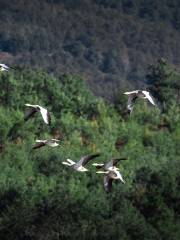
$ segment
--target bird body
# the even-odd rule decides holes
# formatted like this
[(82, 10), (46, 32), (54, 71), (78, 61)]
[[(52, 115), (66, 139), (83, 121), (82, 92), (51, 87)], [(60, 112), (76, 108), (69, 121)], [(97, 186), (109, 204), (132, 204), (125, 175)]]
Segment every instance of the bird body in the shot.
[(137, 98), (147, 99), (152, 105), (156, 105), (152, 97), (148, 91), (142, 90), (134, 90), (136, 91), (126, 92), (123, 94), (128, 95), (128, 99), (127, 108), (130, 114), (131, 113), (132, 113), (134, 105), (135, 102)]
[(112, 170), (114, 171), (110, 171), (107, 173), (106, 174), (104, 177), (104, 188), (106, 192), (110, 192), (112, 188), (112, 184), (113, 180), (119, 180), (124, 183), (125, 183), (125, 182), (120, 172), (116, 170)]
[(75, 170), (79, 172), (84, 172), (89, 170), (87, 169), (81, 165), (80, 166), (75, 162), (69, 159), (67, 159), (67, 162), (62, 162), (62, 164), (69, 166)]
[(89, 171), (88, 170), (88, 169), (82, 166), (80, 166), (76, 167), (76, 163), (74, 166), (72, 166), (74, 170), (81, 172)]
[(36, 143), (34, 147), (33, 145), (33, 149), (41, 148), (42, 147), (46, 145), (51, 147), (55, 147), (59, 145), (59, 143), (57, 143), (61, 140), (55, 139), (50, 139), (46, 140), (36, 140)]
[(30, 117), (32, 117), (36, 112), (40, 112), (45, 123), (49, 125), (50, 125), (51, 120), (50, 113), (43, 107), (39, 105), (32, 105), (27, 103), (26, 105), (25, 103), (25, 106), (30, 107), (29, 113), (28, 111), (24, 119), (25, 119), (26, 122)]
[(119, 170), (116, 166), (118, 162), (122, 160), (126, 160), (126, 158), (118, 158), (120, 159), (113, 158), (115, 159), (111, 159), (109, 162), (103, 163), (93, 163), (92, 165), (96, 166), (97, 169), (101, 169), (95, 173), (101, 174), (105, 174), (104, 179), (104, 188), (106, 192), (110, 192), (112, 187), (112, 181), (114, 180), (118, 180), (118, 178), (121, 182), (125, 183), (125, 182)]
[(101, 154), (91, 154), (93, 155), (88, 155), (84, 156), (77, 162), (72, 161), (71, 159), (67, 159), (66, 162), (62, 162), (62, 164), (72, 167), (73, 169), (77, 171), (82, 172), (88, 171), (88, 169), (84, 167), (88, 162), (94, 158), (98, 157)]
[(120, 158), (118, 159), (112, 159), (108, 162), (104, 163), (93, 163), (92, 165), (96, 167), (98, 169), (104, 170), (105, 171), (118, 170), (118, 168), (116, 166), (118, 162), (122, 160), (126, 160), (126, 158)]

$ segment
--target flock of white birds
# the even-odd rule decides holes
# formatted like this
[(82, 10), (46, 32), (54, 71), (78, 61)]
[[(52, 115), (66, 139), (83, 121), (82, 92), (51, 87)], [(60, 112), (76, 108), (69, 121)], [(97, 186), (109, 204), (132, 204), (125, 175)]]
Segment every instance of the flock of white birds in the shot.
[[(104, 163), (93, 163), (92, 165), (96, 167), (98, 170), (96, 173), (104, 174), (104, 188), (106, 192), (110, 192), (112, 188), (112, 184), (113, 180), (119, 180), (123, 183), (126, 183), (125, 182), (119, 170), (120, 169), (116, 167), (119, 161), (124, 160), (126, 160), (126, 158), (118, 158), (116, 159), (112, 159), (108, 162)], [(135, 103), (137, 98), (147, 99), (151, 104), (155, 106), (156, 105), (152, 97), (148, 91), (140, 90), (134, 90), (136, 91), (126, 92), (123, 94), (128, 95), (127, 109), (128, 109), (129, 114), (131, 114)], [(88, 162), (93, 159), (100, 156), (99, 152), (98, 154), (93, 154), (84, 156), (80, 158), (80, 160), (75, 162), (69, 158), (65, 161), (61, 163), (70, 167), (76, 171), (83, 172), (87, 171), (89, 170), (85, 167)], [(29, 108), (25, 115), (24, 120), (26, 121), (39, 111), (41, 115), (43, 120), (47, 125), (51, 125), (51, 117), (49, 111), (45, 108), (39, 105), (35, 105), (29, 104), (28, 103), (24, 105)], [(36, 140), (36, 144), (33, 147), (33, 149), (37, 149), (47, 145), (47, 146), (54, 147), (59, 146), (59, 139), (47, 139), (45, 140)], [(0, 63), (0, 70), (1, 72), (10, 70), (11, 69), (16, 69)]]

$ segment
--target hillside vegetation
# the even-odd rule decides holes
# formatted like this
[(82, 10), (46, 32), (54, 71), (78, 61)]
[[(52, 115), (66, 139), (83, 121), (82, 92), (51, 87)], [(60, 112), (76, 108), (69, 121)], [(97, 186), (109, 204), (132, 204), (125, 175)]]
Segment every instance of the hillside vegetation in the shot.
[(113, 100), (115, 94), (118, 88), (122, 88), (128, 85), (141, 87), (146, 83), (145, 76), (148, 65), (158, 59), (163, 57), (169, 62), (175, 64), (178, 68), (180, 65), (180, 2), (176, 0), (171, 1), (167, 0), (152, 0), (148, 1), (140, 0), (75, 0), (33, 0), (29, 1), (21, 0), (17, 0), (11, 1), (1, 0), (0, 5), (0, 56), (1, 62), (18, 65), (25, 65), (46, 68), (48, 72), (81, 74), (95, 94)]
[[(82, 239), (108, 239), (176, 240), (180, 238), (180, 202), (180, 158), (180, 120), (178, 86), (180, 74), (164, 62), (159, 62), (150, 68), (147, 77), (151, 83), (150, 87), (160, 108), (154, 107), (142, 100), (137, 101), (134, 111), (130, 117), (126, 115), (126, 98), (120, 93), (115, 106), (110, 105), (100, 98), (96, 98), (88, 89), (85, 82), (77, 76), (67, 75), (56, 76), (50, 75), (41, 70), (21, 69), (0, 74), (0, 214), (0, 239), (7, 240), (35, 239), (40, 240), (77, 239), (80, 235)], [(112, 193), (108, 194), (103, 190), (103, 177), (95, 173), (95, 169), (89, 163), (87, 173), (79, 173), (61, 164), (67, 158), (78, 159), (83, 155), (98, 152), (102, 155), (95, 161), (104, 162), (113, 157), (125, 157), (129, 159), (118, 164), (126, 183), (114, 182)], [(43, 123), (41, 116), (37, 114), (34, 118), (24, 122), (25, 103), (38, 104), (48, 108), (52, 115), (52, 123), (50, 127)], [(51, 137), (60, 139), (60, 146), (55, 148), (45, 147), (38, 150), (31, 149), (37, 139), (51, 138)]]

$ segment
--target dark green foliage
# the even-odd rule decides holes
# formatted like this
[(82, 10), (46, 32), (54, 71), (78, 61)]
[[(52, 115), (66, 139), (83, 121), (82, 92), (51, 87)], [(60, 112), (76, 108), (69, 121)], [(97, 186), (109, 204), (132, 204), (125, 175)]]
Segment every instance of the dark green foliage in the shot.
[[(176, 96), (171, 93), (177, 90), (171, 85), (167, 94), (172, 96), (171, 105), (162, 115), (159, 109), (149, 105), (144, 101), (138, 100), (131, 117), (123, 116), (126, 109), (126, 100), (123, 95), (119, 96), (115, 108), (104, 101), (95, 97), (88, 89), (84, 81), (77, 76), (63, 75), (56, 77), (49, 75), (41, 70), (21, 69), (14, 71), (0, 74), (0, 147), (0, 239), (14, 240), (35, 239), (35, 240), (76, 239), (80, 236), (84, 239), (121, 239), (125, 240), (134, 239), (151, 240), (168, 239), (179, 239), (180, 210), (179, 206), (180, 194), (179, 186), (180, 182), (179, 166), (180, 120), (179, 106), (176, 100)], [(89, 163), (87, 167), (90, 171), (86, 173), (78, 173), (61, 164), (67, 158), (77, 160), (84, 154), (100, 152), (101, 156), (94, 162), (104, 162), (113, 157), (125, 157), (129, 158), (119, 164), (120, 170), (126, 182), (123, 186), (119, 181), (113, 183), (113, 189), (111, 194), (107, 194), (103, 188), (103, 176), (95, 173), (95, 168)], [(44, 124), (39, 113), (24, 123), (25, 103), (38, 104), (48, 108), (52, 115), (52, 125), (49, 127)], [(35, 150), (31, 149), (36, 139), (51, 138), (60, 138), (60, 146), (55, 148), (46, 147)], [(171, 76), (180, 76), (172, 68), (171, 75), (167, 74), (165, 81), (170, 82)], [(159, 85), (159, 94), (168, 99), (163, 85)], [(156, 71), (156, 79), (162, 79), (161, 71)], [(163, 72), (168, 72), (170, 67), (166, 64), (163, 68)], [(151, 68), (157, 70), (157, 64)]]
[(171, 106), (175, 100), (179, 103), (180, 103), (179, 91), (180, 87), (180, 75), (178, 72), (174, 71), (173, 67), (168, 65), (164, 59), (160, 59), (157, 63), (158, 64), (150, 66), (149, 71), (147, 75), (147, 82), (152, 93), (161, 104), (163, 108), (164, 111), (167, 111)]

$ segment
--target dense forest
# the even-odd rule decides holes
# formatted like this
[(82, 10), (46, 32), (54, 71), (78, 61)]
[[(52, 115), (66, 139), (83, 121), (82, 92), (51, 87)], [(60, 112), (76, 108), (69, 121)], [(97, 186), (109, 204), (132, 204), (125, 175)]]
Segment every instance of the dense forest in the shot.
[[(158, 107), (152, 106), (142, 99), (138, 100), (131, 117), (126, 114), (126, 96), (122, 94), (125, 89), (118, 93), (114, 106), (102, 99), (95, 97), (87, 87), (86, 82), (78, 76), (69, 74), (57, 75), (49, 74), (41, 70), (34, 70), (30, 68), (20, 68), (0, 74), (0, 210), (0, 239), (7, 240), (41, 240), (78, 239), (118, 239), (129, 240), (133, 239), (146, 240), (180, 240), (180, 158), (180, 125), (179, 96), (180, 73), (161, 59), (149, 67), (146, 73), (147, 84), (154, 97)], [(88, 164), (89, 173), (79, 173), (61, 164), (67, 158), (78, 159), (83, 155), (97, 152), (102, 155), (95, 161), (104, 162), (113, 157), (126, 157), (127, 161), (123, 161), (118, 165), (126, 183), (124, 185), (119, 181), (114, 182), (112, 192), (106, 193), (103, 187), (103, 176), (96, 174), (94, 167)], [(48, 108), (52, 116), (52, 126), (45, 125), (38, 114), (33, 118), (24, 123), (25, 103), (38, 104)], [(36, 139), (53, 138), (60, 139), (60, 146), (54, 148), (46, 147), (34, 150), (32, 148)]]
[(33, 0), (29, 1), (23, 0), (12, 0), (14, 1), (0, 0), (0, 60), (6, 64), (23, 65), (43, 68), (50, 72), (54, 72), (58, 74), (69, 73), (78, 74), (83, 77), (96, 95), (105, 97), (112, 100), (120, 88), (129, 86), (138, 87), (146, 85), (145, 77), (148, 65), (154, 63), (154, 59), (163, 58), (178, 68), (180, 67), (180, 2), (177, 0), (150, 0), (146, 1), (142, 0), (75, 0)]

